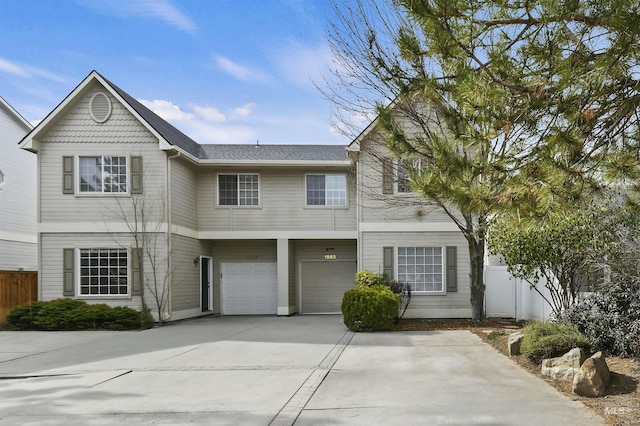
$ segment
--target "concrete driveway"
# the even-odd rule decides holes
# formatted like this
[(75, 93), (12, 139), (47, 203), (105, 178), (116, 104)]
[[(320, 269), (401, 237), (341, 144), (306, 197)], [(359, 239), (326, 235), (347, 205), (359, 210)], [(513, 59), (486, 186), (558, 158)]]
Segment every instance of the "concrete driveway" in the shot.
[(532, 377), (471, 333), (463, 331), (438, 332), (352, 333), (347, 331), (340, 316), (296, 316), (289, 318), (263, 317), (223, 317), (198, 319), (140, 332), (0, 332), (0, 425), (109, 425), (113, 424), (300, 425), (395, 425), (603, 425), (603, 420), (580, 403), (572, 401), (542, 381)]

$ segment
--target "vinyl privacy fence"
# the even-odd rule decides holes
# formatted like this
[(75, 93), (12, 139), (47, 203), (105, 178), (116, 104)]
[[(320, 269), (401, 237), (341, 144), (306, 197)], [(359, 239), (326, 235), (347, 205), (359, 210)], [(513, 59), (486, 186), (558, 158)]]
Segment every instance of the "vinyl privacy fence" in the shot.
[[(507, 266), (493, 266), (485, 265), (486, 303), (486, 316), (490, 318), (514, 318), (518, 320), (534, 320), (545, 321), (549, 319), (552, 310), (550, 305), (532, 288), (528, 282), (513, 277), (507, 270)], [(545, 282), (540, 282), (538, 287), (546, 297), (550, 297), (548, 291), (544, 286)]]

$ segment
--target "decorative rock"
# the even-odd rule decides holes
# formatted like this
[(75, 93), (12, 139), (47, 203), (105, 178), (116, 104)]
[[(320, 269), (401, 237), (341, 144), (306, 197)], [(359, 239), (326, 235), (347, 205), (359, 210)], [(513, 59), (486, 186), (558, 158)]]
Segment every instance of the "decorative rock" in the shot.
[(573, 392), (581, 396), (594, 397), (600, 397), (605, 395), (610, 379), (610, 373), (605, 358), (601, 352), (597, 352), (583, 363), (578, 373), (573, 380)]
[(542, 360), (541, 374), (557, 379), (564, 380), (573, 380), (574, 376), (576, 376), (581, 366), (586, 359), (586, 355), (581, 348), (574, 348), (561, 357), (546, 359)]
[(524, 335), (522, 331), (516, 331), (518, 332), (511, 333), (508, 338), (508, 348), (509, 356), (519, 355), (520, 353), (521, 343), (523, 339)]

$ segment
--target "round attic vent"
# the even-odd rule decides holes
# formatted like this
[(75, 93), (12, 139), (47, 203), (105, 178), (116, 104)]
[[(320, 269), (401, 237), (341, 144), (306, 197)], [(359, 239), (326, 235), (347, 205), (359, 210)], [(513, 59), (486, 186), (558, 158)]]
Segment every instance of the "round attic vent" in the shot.
[(98, 92), (92, 96), (89, 107), (90, 113), (93, 120), (99, 123), (105, 122), (109, 117), (111, 113), (111, 103), (107, 95), (102, 92)]

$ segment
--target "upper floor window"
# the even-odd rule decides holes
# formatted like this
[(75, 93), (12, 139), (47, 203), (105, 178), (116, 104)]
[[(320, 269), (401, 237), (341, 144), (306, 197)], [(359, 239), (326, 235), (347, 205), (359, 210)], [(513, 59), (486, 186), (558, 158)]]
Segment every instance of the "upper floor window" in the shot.
[(346, 175), (342, 174), (334, 175), (310, 175), (306, 175), (306, 204), (309, 206), (347, 206)]
[(411, 161), (398, 160), (396, 167), (396, 193), (409, 193), (413, 192), (410, 186), (411, 179), (409, 178), (407, 170), (409, 166), (417, 170), (421, 170), (422, 166), (422, 161), (418, 160), (409, 160)]
[(79, 157), (79, 193), (127, 193), (127, 157), (123, 156), (97, 156), (95, 157)]
[(218, 177), (218, 187), (219, 205), (226, 206), (255, 206), (259, 205), (259, 178), (258, 174), (220, 174)]

